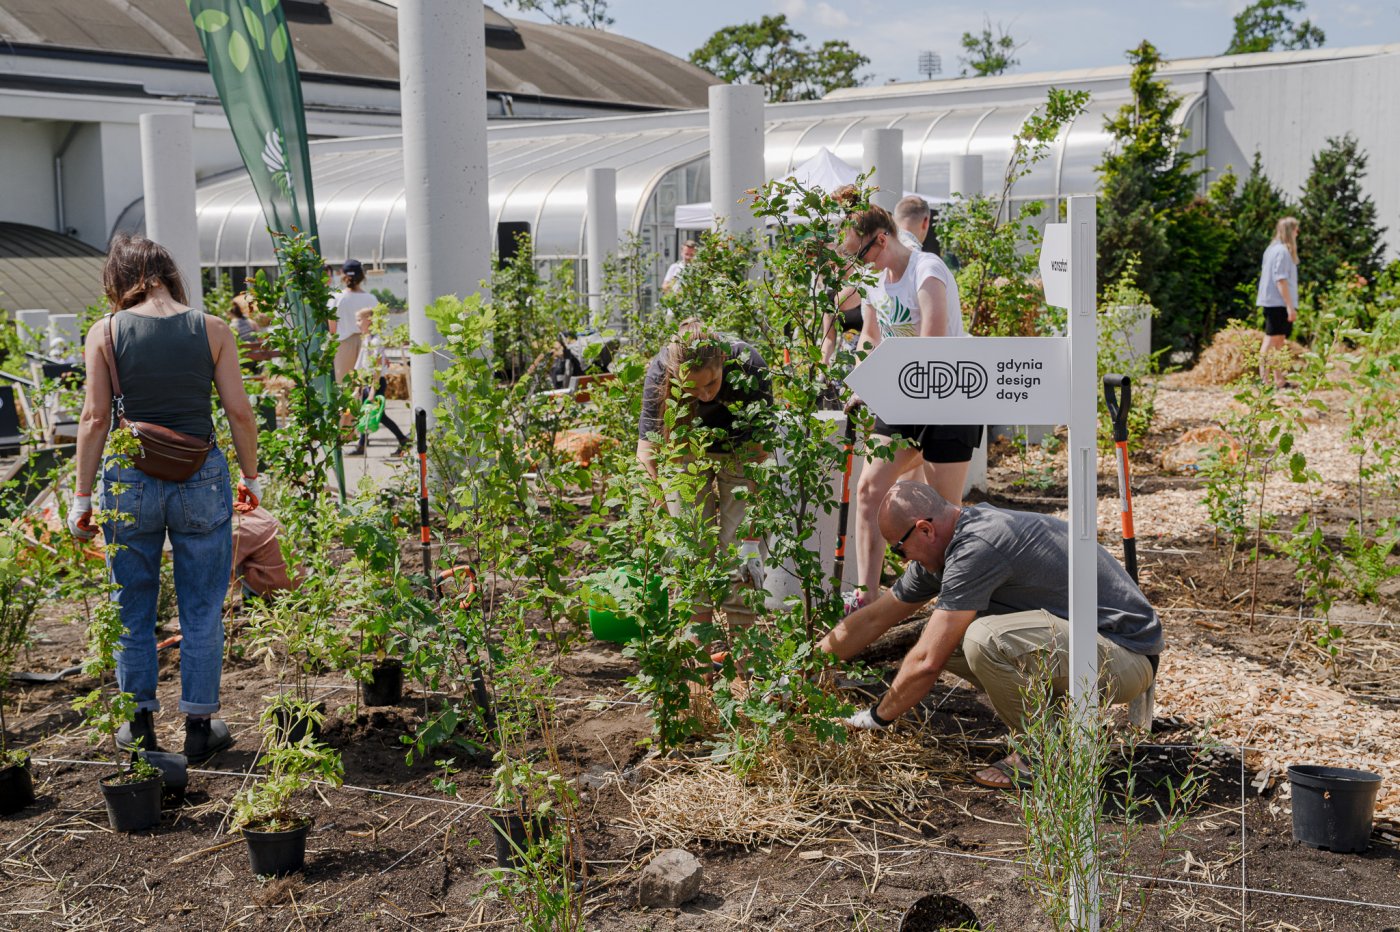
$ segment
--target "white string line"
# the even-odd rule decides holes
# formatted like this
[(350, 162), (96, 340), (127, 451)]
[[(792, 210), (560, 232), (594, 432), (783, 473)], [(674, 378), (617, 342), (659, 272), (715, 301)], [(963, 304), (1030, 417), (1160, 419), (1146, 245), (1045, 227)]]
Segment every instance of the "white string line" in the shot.
[[(1301, 623), (1306, 622), (1325, 624), (1336, 624), (1340, 627), (1374, 627), (1395, 628), (1400, 627), (1400, 623), (1379, 621), (1340, 621), (1332, 622), (1328, 619), (1312, 616), (1291, 615), (1257, 612), (1252, 615), (1257, 618), (1289, 620)], [(1186, 606), (1157, 607), (1158, 613), (1169, 612), (1178, 612), (1223, 615), (1242, 617), (1249, 617), (1252, 613), (1246, 611), (1199, 608)]]

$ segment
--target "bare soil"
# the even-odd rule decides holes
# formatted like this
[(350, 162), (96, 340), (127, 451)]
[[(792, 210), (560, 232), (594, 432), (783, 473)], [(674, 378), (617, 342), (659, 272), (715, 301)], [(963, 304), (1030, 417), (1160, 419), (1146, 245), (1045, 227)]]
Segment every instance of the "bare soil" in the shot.
[[(434, 789), (432, 760), (405, 766), (402, 739), (425, 708), (412, 686), (398, 707), (358, 709), (353, 683), (337, 674), (321, 678), (316, 691), (332, 711), (325, 738), (344, 755), (346, 787), (322, 790), (307, 808), (314, 819), (305, 874), (270, 881), (252, 876), (242, 838), (226, 833), (227, 803), (255, 766), (257, 713), (277, 684), (271, 673), (241, 657), (237, 619), (232, 620), (222, 711), (239, 743), (193, 773), (184, 799), (168, 799), (159, 829), (124, 837), (109, 831), (97, 783), (107, 751), (89, 746), (70, 701), (93, 686), (79, 675), (52, 684), (15, 686), (6, 711), (13, 738), (33, 751), (37, 804), (0, 822), (0, 929), (517, 929), (501, 903), (481, 898), (482, 870), (495, 862), (483, 805), (489, 800), (489, 765), (464, 765), (454, 800)], [(653, 850), (630, 825), (636, 791), (653, 774), (645, 743), (650, 723), (624, 683), (634, 666), (612, 645), (595, 644), (561, 658), (560, 754), (582, 778), (583, 830), (590, 872), (586, 928), (623, 930), (718, 929), (897, 929), (905, 909), (927, 892), (949, 894), (972, 908), (985, 928), (1034, 932), (1050, 928), (1028, 891), (1020, 862), (1025, 838), (1012, 797), (972, 785), (965, 775), (1004, 753), (1003, 730), (979, 695), (946, 677), (925, 704), (920, 734), (952, 759), (919, 806), (896, 817), (881, 812), (796, 847), (690, 844), (706, 869), (702, 895), (680, 910), (643, 910), (637, 904), (636, 877)], [(1260, 780), (1252, 757), (1221, 747), (1207, 761), (1210, 778), (1205, 798), (1168, 855), (1154, 849), (1152, 827), (1134, 844), (1112, 915), (1139, 918), (1138, 929), (1400, 930), (1400, 826), (1380, 821), (1364, 854), (1334, 854), (1293, 843), (1286, 781)], [(1172, 686), (1171, 663), (1200, 666), (1218, 651), (1250, 659), (1281, 676), (1305, 676), (1378, 710), (1395, 708), (1400, 689), (1389, 666), (1349, 656), (1345, 665), (1298, 646), (1299, 585), (1281, 560), (1230, 569), (1208, 534), (1158, 535), (1147, 532), (1141, 546), (1144, 588), (1163, 612), (1168, 637), (1154, 733), (1133, 760), (1140, 781), (1156, 787), (1186, 771), (1198, 720), (1159, 711)], [(1022, 470), (1003, 449), (990, 475), (997, 505), (1051, 511), (1064, 508), (1064, 471), (1053, 465), (1037, 488), (1013, 483)], [(81, 627), (55, 611), (45, 617), (27, 666), (39, 671), (67, 668), (82, 654)], [(177, 649), (162, 654), (160, 736), (165, 747), (179, 750)], [(1161, 473), (1148, 450), (1137, 469), (1136, 495), (1197, 486), (1193, 477)], [(919, 623), (898, 628), (869, 655), (890, 673)], [(1393, 586), (1369, 618), (1400, 606)], [(1184, 423), (1168, 419), (1162, 444)], [(1110, 472), (1100, 494), (1117, 495)], [(1345, 754), (1345, 726), (1335, 744)]]

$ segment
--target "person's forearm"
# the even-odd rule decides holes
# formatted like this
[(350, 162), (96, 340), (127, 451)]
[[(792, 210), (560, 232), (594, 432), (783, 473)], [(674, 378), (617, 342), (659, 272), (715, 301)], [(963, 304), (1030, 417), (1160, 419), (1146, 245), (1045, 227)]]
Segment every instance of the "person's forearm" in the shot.
[(1277, 282), (1278, 289), (1283, 299), (1286, 310), (1290, 313), (1296, 313), (1296, 304), (1291, 292), (1287, 279), (1279, 279)]
[(919, 703), (934, 687), (948, 659), (960, 643), (966, 626), (953, 627), (940, 623), (936, 614), (928, 623), (919, 640), (906, 656), (891, 686), (875, 707), (876, 712), (882, 720), (892, 721)]
[(97, 417), (91, 417), (84, 412), (78, 428), (76, 457), (75, 489), (78, 495), (91, 495), (102, 456), (108, 431), (108, 425), (105, 419)]
[(852, 659), (897, 623), (914, 614), (924, 603), (903, 603), (887, 592), (870, 605), (860, 609), (843, 619), (818, 644), (819, 649), (844, 661)]
[(258, 475), (257, 434), (256, 424), (250, 407), (246, 413), (229, 414), (230, 430), (237, 459), (242, 474), (247, 477), (254, 477)]
[(655, 461), (653, 449), (650, 443), (644, 441), (639, 443), (636, 453), (636, 457), (638, 461), (653, 480), (658, 479), (658, 470)]

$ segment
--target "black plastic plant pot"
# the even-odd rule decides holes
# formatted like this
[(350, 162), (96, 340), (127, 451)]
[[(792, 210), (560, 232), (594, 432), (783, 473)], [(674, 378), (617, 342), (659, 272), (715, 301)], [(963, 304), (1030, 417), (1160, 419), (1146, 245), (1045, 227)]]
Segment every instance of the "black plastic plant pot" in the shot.
[(911, 905), (904, 915), (898, 928), (902, 932), (943, 932), (947, 930), (981, 930), (982, 926), (971, 908), (954, 897), (944, 894), (935, 893), (922, 896)]
[(33, 784), (27, 760), (24, 764), (8, 766), (0, 769), (0, 815), (9, 815), (24, 809), (34, 802)]
[(492, 831), (498, 868), (512, 869), (520, 866), (532, 840), (538, 844), (549, 835), (551, 825), (548, 817), (538, 816), (531, 820), (531, 833), (527, 833), (525, 818), (519, 813), (506, 810), (496, 810), (487, 817)]
[(137, 782), (116, 782), (125, 775), (118, 773), (101, 778), (100, 785), (106, 804), (110, 825), (115, 832), (128, 833), (142, 831), (159, 825), (161, 813), (162, 780), (159, 776)]
[(1363, 852), (1369, 846), (1375, 802), (1381, 782), (1380, 775), (1354, 769), (1309, 765), (1294, 765), (1287, 770), (1292, 790), (1294, 840), (1308, 846), (1338, 852)]
[[(283, 743), (288, 745), (300, 743), (307, 734), (310, 720), (304, 716), (298, 716), (293, 720), (289, 709), (278, 707), (273, 712), (276, 728), (276, 734)], [(320, 741), (322, 730), (320, 725), (310, 725), (310, 733), (314, 740)], [(317, 707), (323, 714), (326, 710), (324, 703), (318, 703)]]
[(267, 831), (246, 827), (241, 831), (246, 839), (252, 872), (260, 876), (279, 876), (304, 870), (305, 864), (306, 838), (312, 823), (309, 819), (294, 828), (276, 831)]
[(363, 702), (364, 706), (391, 706), (400, 703), (403, 693), (403, 671), (401, 661), (394, 659), (389, 659), (372, 667), (370, 679), (361, 683)]

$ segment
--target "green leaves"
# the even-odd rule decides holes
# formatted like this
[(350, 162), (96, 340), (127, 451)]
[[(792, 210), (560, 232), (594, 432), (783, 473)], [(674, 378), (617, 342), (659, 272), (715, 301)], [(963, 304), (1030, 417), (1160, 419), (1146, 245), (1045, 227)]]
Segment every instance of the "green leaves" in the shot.
[(231, 32), (228, 43), (228, 52), (230, 61), (239, 72), (245, 71), (251, 59), (251, 49), (247, 40), (240, 32)]
[(203, 11), (195, 16), (193, 21), (196, 28), (202, 31), (210, 33), (216, 32), (227, 26), (230, 20), (227, 14), (219, 10), (209, 9)]
[(289, 41), (287, 31), (285, 24), (279, 24), (271, 38), (271, 52), (275, 61), (281, 63), (285, 60), (289, 46)]
[(252, 41), (260, 50), (266, 48), (266, 37), (261, 17), (249, 7), (243, 6), (242, 10), (244, 21)]

